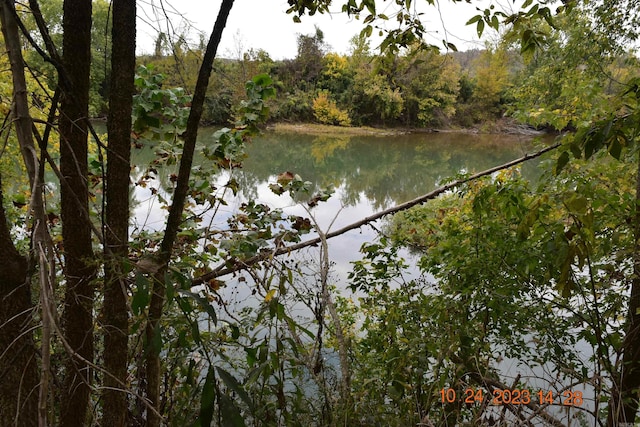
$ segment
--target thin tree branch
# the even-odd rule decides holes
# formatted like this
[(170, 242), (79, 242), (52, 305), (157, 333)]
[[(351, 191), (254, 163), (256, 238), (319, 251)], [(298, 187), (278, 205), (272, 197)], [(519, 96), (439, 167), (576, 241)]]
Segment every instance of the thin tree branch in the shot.
[[(326, 234), (325, 238), (329, 239), (369, 224), (385, 216), (397, 213), (423, 203), (459, 186), (496, 172), (522, 163), (554, 150), (561, 146), (560, 141), (548, 147), (498, 166), (479, 172), (468, 177), (456, 180), (419, 197), (404, 203), (376, 213), (344, 227)], [(266, 252), (244, 260), (230, 260), (207, 273), (192, 280), (192, 285), (200, 285), (212, 279), (230, 274), (242, 270), (271, 257), (286, 254), (321, 243), (322, 237), (312, 239), (292, 245), (278, 248), (272, 251)]]

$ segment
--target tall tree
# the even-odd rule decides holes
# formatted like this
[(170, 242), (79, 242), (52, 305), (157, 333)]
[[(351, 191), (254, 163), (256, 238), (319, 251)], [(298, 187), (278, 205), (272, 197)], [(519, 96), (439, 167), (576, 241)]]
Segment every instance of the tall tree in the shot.
[(31, 315), (33, 308), (31, 300), (30, 284), (27, 278), (27, 259), (16, 250), (9, 232), (8, 222), (2, 205), (3, 199), (0, 190), (0, 256), (4, 260), (0, 265), (0, 322), (2, 326), (0, 330), (0, 377), (0, 418), (9, 425), (37, 426), (37, 395), (38, 375), (36, 354), (31, 325)]
[(50, 275), (53, 271), (47, 261), (52, 255), (44, 212), (42, 170), (35, 147), (32, 131), (33, 121), (30, 115), (22, 50), (14, 1), (7, 0), (0, 2), (0, 22), (11, 66), (13, 89), (12, 115), (15, 125), (18, 142), (27, 171), (31, 192), (31, 213), (33, 217), (33, 235), (30, 262), (31, 271), (40, 260), (41, 306), (48, 308), (43, 310), (42, 321), (43, 325), (41, 339), (43, 344), (41, 356), (43, 374), (40, 382), (35, 344), (32, 329), (34, 305), (31, 299), (31, 282), (27, 267), (27, 259), (19, 254), (12, 242), (2, 199), (2, 190), (0, 182), (0, 255), (4, 261), (0, 273), (0, 346), (3, 350), (0, 356), (0, 375), (3, 379), (0, 389), (0, 418), (14, 425), (27, 426), (46, 423), (46, 404), (48, 395), (50, 318), (49, 314), (50, 302), (48, 297), (51, 286)]
[(65, 0), (63, 7), (63, 48), (62, 63), (69, 81), (61, 80), (63, 91), (60, 110), (60, 170), (64, 180), (61, 184), (61, 212), (65, 265), (65, 277), (66, 287), (63, 318), (64, 337), (74, 353), (66, 355), (64, 384), (61, 400), (61, 426), (85, 426), (92, 380), (92, 373), (87, 361), (93, 361), (94, 347), (93, 321), (94, 283), (96, 268), (92, 255), (91, 225), (89, 216), (88, 165), (88, 111), (90, 78), (91, 50), (92, 0)]
[(135, 63), (136, 7), (135, 3), (127, 0), (114, 0), (113, 5), (113, 20), (111, 68), (111, 90), (109, 100), (107, 166), (106, 181), (105, 243), (104, 254), (106, 261), (105, 265), (104, 316), (104, 361), (105, 365), (103, 413), (102, 426), (124, 426), (126, 421), (127, 403), (125, 390), (128, 362), (128, 335), (127, 277), (123, 268), (128, 252), (130, 159), (131, 155), (132, 100), (135, 90), (134, 85)]
[[(167, 284), (165, 276), (173, 253), (173, 248), (181, 222), (186, 201), (199, 124), (201, 119), (206, 91), (220, 40), (234, 2), (233, 0), (223, 0), (207, 46), (199, 72), (187, 125), (184, 135), (184, 143), (174, 195), (166, 224), (164, 237), (161, 244), (158, 262), (160, 267), (155, 275), (146, 331), (147, 347), (146, 368), (147, 384), (146, 391), (147, 397), (153, 406), (157, 409), (160, 403), (160, 379), (161, 375), (160, 356), (160, 348), (152, 344), (158, 341), (154, 338), (159, 335), (159, 322), (162, 317)], [(147, 427), (160, 426), (160, 418), (156, 413), (150, 412), (147, 419)]]

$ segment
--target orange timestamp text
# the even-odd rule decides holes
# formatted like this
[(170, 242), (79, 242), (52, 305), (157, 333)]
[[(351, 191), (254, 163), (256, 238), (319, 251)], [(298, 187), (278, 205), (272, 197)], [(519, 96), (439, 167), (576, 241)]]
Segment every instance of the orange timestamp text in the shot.
[(581, 406), (584, 401), (582, 392), (578, 391), (567, 390), (557, 393), (552, 391), (540, 390), (532, 392), (527, 389), (493, 389), (490, 393), (480, 389), (468, 388), (464, 390), (461, 396), (452, 388), (442, 388), (440, 391), (441, 403), (453, 403), (462, 400), (464, 403), (471, 404), (483, 402), (485, 399), (489, 399), (491, 405), (527, 405), (531, 403), (535, 403), (543, 405)]

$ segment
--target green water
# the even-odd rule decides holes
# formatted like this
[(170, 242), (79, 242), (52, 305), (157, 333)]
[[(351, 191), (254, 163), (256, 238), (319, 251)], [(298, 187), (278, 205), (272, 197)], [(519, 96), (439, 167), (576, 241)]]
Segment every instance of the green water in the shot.
[[(462, 172), (478, 172), (507, 162), (534, 150), (531, 137), (503, 135), (473, 135), (454, 133), (428, 133), (387, 136), (348, 136), (336, 137), (286, 134), (267, 132), (248, 145), (248, 156), (239, 179), (247, 197), (257, 197), (259, 184), (284, 171), (290, 171), (298, 174), (318, 187), (332, 186), (341, 189), (342, 202), (347, 205), (353, 205), (363, 198), (368, 200), (373, 209), (382, 209), (411, 199), (433, 190), (447, 178)], [(528, 164), (523, 166), (523, 174), (533, 177), (536, 173), (536, 164)], [(203, 141), (209, 132), (205, 131), (201, 133)]]
[[(335, 193), (327, 202), (319, 204), (311, 213), (325, 232), (348, 225), (374, 213), (430, 192), (457, 174), (479, 172), (521, 157), (536, 150), (531, 137), (504, 135), (475, 135), (456, 133), (422, 133), (386, 136), (317, 136), (301, 134), (266, 132), (246, 145), (248, 156), (241, 169), (222, 172), (215, 181), (219, 191), (228, 182), (230, 172), (239, 184), (240, 192), (234, 199), (228, 191), (226, 198), (228, 203), (205, 222), (224, 229), (228, 217), (234, 213), (242, 202), (251, 198), (274, 208), (282, 208), (289, 214), (308, 216), (303, 206), (292, 200), (287, 195), (275, 196), (267, 186), (275, 181), (278, 174), (289, 171), (299, 175), (317, 189), (331, 186)], [(145, 187), (136, 186), (135, 194), (134, 222), (138, 228), (163, 229), (166, 210), (161, 210), (150, 187), (159, 187), (157, 182)], [(354, 260), (358, 255), (358, 249), (363, 242), (375, 240), (376, 232), (367, 226), (331, 241), (332, 251), (340, 260)], [(154, 147), (146, 147), (141, 150), (134, 150), (133, 160), (140, 165), (148, 164), (154, 157)], [(158, 170), (160, 188), (167, 189), (173, 185), (167, 177), (177, 172), (177, 164)], [(199, 131), (199, 144), (214, 144), (213, 135), (216, 129), (204, 128)], [(522, 174), (533, 179), (538, 174), (536, 161), (522, 165)], [(138, 167), (134, 174), (140, 174), (143, 170)]]

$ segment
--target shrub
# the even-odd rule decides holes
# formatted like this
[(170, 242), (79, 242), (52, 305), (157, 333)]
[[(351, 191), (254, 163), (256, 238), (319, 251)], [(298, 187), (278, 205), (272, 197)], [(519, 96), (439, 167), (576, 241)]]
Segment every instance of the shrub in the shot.
[(313, 102), (313, 111), (315, 117), (320, 123), (343, 126), (351, 126), (351, 121), (347, 112), (338, 108), (335, 102), (329, 98), (327, 92), (321, 91)]
[(270, 118), (274, 121), (291, 121), (308, 122), (313, 120), (313, 111), (312, 106), (313, 100), (311, 94), (297, 90), (295, 92), (286, 94), (270, 101)]

